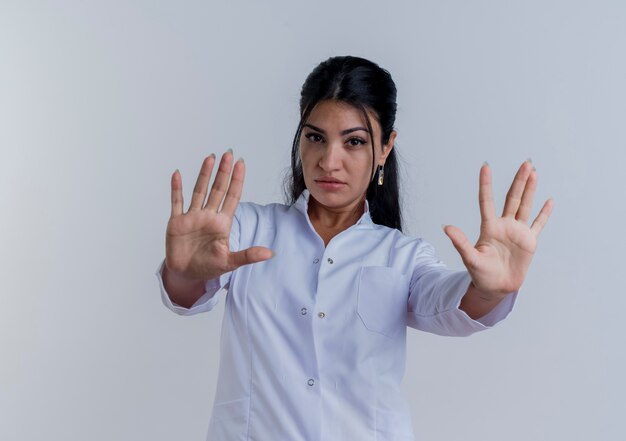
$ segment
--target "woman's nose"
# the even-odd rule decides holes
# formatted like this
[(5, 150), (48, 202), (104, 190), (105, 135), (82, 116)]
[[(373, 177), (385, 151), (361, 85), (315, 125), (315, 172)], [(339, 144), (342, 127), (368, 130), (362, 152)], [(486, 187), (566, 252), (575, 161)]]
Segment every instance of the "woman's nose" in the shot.
[(336, 170), (340, 168), (341, 160), (341, 146), (334, 145), (329, 143), (324, 149), (321, 157), (320, 158), (319, 165), (323, 170), (328, 171)]

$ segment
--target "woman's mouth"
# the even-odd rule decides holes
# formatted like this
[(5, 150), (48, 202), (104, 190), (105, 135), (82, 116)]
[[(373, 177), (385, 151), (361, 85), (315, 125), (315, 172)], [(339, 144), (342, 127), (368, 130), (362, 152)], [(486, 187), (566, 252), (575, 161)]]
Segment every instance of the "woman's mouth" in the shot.
[(336, 190), (341, 189), (347, 184), (335, 178), (329, 177), (325, 177), (323, 178), (315, 179), (316, 184), (321, 188), (325, 190)]

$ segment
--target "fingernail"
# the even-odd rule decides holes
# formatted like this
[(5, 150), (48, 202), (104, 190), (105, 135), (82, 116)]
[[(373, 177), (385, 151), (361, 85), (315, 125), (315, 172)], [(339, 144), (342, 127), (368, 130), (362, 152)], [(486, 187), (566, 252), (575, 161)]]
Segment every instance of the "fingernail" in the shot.
[(483, 165), (485, 165), (489, 166), (489, 163), (486, 161), (484, 161)]
[(443, 229), (445, 232), (445, 227), (448, 225), (445, 224), (441, 224), (442, 231)]
[(212, 153), (208, 156), (214, 158), (215, 158), (216, 154), (215, 156), (215, 153)]
[(244, 163), (244, 159), (245, 158), (241, 157), (236, 161), (242, 161), (240, 162)]
[(532, 164), (532, 160), (529, 156), (529, 159), (528, 157), (526, 161)]
[(230, 148), (227, 150), (227, 154), (228, 153), (232, 154), (233, 152), (232, 148)]

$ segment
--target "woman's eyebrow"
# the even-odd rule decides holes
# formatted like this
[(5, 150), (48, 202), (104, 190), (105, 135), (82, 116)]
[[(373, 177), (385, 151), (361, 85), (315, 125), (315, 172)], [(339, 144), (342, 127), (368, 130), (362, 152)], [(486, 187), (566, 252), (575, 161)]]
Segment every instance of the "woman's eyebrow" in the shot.
[[(363, 127), (355, 127), (353, 128), (347, 129), (340, 132), (340, 135), (345, 135), (355, 131), (361, 130), (366, 132), (369, 133), (367, 129)], [(308, 127), (321, 133), (326, 134), (324, 130), (313, 125), (308, 123), (304, 124), (305, 127)]]

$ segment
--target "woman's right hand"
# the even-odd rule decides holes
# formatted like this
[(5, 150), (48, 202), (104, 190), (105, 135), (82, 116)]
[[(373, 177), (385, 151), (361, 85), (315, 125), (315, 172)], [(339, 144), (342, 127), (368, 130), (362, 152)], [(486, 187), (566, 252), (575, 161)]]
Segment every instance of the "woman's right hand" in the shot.
[(240, 159), (233, 165), (233, 152), (229, 150), (222, 157), (206, 203), (205, 200), (215, 161), (215, 154), (205, 157), (198, 176), (189, 208), (187, 212), (183, 212), (182, 178), (178, 170), (173, 174), (171, 181), (171, 193), (172, 209), (166, 232), (166, 268), (180, 281), (207, 281), (244, 265), (269, 259), (274, 255), (270, 249), (257, 246), (236, 252), (231, 252), (229, 248), (229, 239), (233, 216), (241, 196), (245, 172), (244, 160)]

